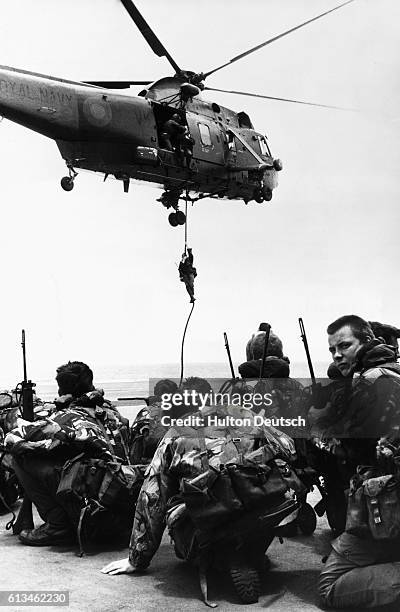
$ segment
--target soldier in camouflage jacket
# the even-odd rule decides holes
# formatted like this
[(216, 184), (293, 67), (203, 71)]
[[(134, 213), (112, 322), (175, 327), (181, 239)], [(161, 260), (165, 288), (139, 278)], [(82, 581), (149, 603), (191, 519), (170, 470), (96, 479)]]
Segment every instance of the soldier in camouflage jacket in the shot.
[(262, 445), (260, 455), (262, 462), (278, 457), (288, 462), (294, 461), (296, 456), (293, 440), (283, 433), (272, 427), (261, 426), (257, 427), (246, 425), (234, 427), (226, 427), (222, 424), (225, 418), (230, 416), (242, 420), (255, 417), (251, 411), (237, 406), (209, 406), (201, 413), (201, 418), (218, 415), (221, 420), (221, 425), (200, 427), (171, 427), (162, 440), (147, 470), (146, 478), (141, 490), (137, 504), (132, 532), (128, 559), (112, 562), (102, 569), (103, 573), (115, 574), (122, 573), (130, 573), (145, 570), (159, 547), (165, 526), (168, 501), (179, 492), (182, 477), (192, 478), (202, 473), (204, 469), (201, 457), (202, 452), (199, 436), (204, 436), (205, 444), (209, 465), (218, 470), (221, 465), (230, 462), (237, 462), (240, 455), (247, 455), (259, 447), (260, 441)]
[(15, 429), (8, 433), (5, 439), (6, 448), (14, 457), (14, 469), (28, 497), (36, 506), (44, 524), (35, 529), (22, 531), (18, 537), (23, 544), (35, 546), (43, 546), (63, 543), (71, 539), (79, 517), (79, 508), (64, 507), (56, 495), (65, 461), (79, 454), (127, 463), (128, 459), (128, 430), (127, 423), (103, 396), (103, 391), (95, 389), (93, 385), (93, 373), (87, 365), (81, 362), (70, 362), (57, 369), (57, 379), (60, 395), (49, 410), (50, 415), (30, 423), (21, 419)]

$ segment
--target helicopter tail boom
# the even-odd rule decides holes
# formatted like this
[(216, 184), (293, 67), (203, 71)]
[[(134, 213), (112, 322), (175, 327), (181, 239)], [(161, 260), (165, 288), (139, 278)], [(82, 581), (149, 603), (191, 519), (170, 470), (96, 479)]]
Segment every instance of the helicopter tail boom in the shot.
[(10, 120), (51, 138), (61, 137), (67, 133), (71, 134), (77, 131), (78, 127), (77, 98), (74, 87), (70, 82), (56, 80), (51, 78), (7, 67), (0, 66), (0, 114)]
[[(83, 83), (69, 81), (7, 67), (0, 66), (0, 115), (25, 127), (57, 141), (102, 141), (128, 143), (132, 148), (140, 145), (151, 147), (154, 141), (156, 130), (150, 102), (140, 97), (135, 98)], [(126, 117), (131, 118), (128, 123)]]

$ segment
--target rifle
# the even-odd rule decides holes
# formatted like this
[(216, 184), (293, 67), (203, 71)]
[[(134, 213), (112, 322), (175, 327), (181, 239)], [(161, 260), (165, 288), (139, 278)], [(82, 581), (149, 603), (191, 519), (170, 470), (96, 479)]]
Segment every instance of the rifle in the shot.
[(116, 399), (118, 400), (116, 401), (143, 401), (148, 407), (149, 403), (149, 397), (120, 397)]
[[(316, 514), (321, 517), (326, 511), (328, 522), (331, 528), (340, 532), (344, 530), (346, 513), (345, 509), (343, 492), (344, 488), (341, 478), (335, 455), (329, 453), (313, 445), (311, 451), (312, 461), (312, 467), (315, 471), (317, 477), (312, 484), (315, 484), (321, 495), (321, 499), (314, 507)], [(298, 318), (301, 333), (301, 337), (304, 344), (311, 380), (311, 390), (314, 408), (323, 407), (326, 401), (320, 402), (323, 397), (321, 383), (316, 382), (305, 330), (302, 318)], [(323, 484), (319, 479), (320, 474), (323, 478)]]
[(299, 324), (301, 333), (301, 337), (304, 344), (308, 365), (310, 373), (311, 383), (311, 396), (313, 403), (314, 408), (320, 408), (324, 407), (326, 402), (325, 397), (321, 383), (317, 383), (316, 380), (312, 363), (307, 339), (303, 321), (302, 318), (299, 318)]
[[(23, 358), (23, 372), (24, 378), (20, 386), (20, 395), (19, 404), (23, 419), (31, 422), (34, 420), (33, 397), (33, 388), (37, 385), (27, 378), (26, 355), (25, 330), (22, 330), (22, 342), (21, 342)], [(16, 521), (10, 524), (14, 535), (20, 534), (22, 530), (34, 528), (32, 509), (32, 503), (24, 491), (23, 500)]]
[(23, 370), (24, 378), (21, 384), (22, 413), (23, 420), (34, 421), (33, 396), (33, 389), (36, 385), (32, 381), (27, 379), (26, 353), (25, 330), (22, 330), (22, 342), (21, 342), (23, 357)]
[(267, 354), (267, 351), (271, 329), (271, 325), (267, 324), (265, 324), (267, 327), (265, 332), (265, 336), (263, 353), (262, 362), (260, 368), (260, 373), (259, 378), (262, 379), (264, 374), (264, 370), (265, 362)]
[(301, 333), (301, 337), (303, 342), (306, 354), (311, 379), (312, 383), (312, 389), (316, 389), (316, 380), (313, 367), (310, 353), (307, 338), (303, 321), (301, 317), (298, 319)]
[(228, 333), (224, 332), (225, 349), (226, 349), (228, 357), (231, 373), (231, 378), (234, 379), (235, 379), (235, 374), (231, 356), (229, 344), (227, 334)]

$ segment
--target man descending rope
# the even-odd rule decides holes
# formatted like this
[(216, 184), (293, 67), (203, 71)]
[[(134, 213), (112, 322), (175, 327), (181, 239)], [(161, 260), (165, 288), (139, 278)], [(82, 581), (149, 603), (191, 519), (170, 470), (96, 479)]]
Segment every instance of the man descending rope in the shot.
[(185, 283), (186, 289), (190, 297), (190, 303), (195, 303), (194, 290), (194, 280), (197, 275), (196, 267), (193, 267), (193, 256), (191, 248), (187, 248), (187, 253), (185, 246), (185, 250), (182, 256), (182, 258), (178, 268), (180, 279), (180, 281)]

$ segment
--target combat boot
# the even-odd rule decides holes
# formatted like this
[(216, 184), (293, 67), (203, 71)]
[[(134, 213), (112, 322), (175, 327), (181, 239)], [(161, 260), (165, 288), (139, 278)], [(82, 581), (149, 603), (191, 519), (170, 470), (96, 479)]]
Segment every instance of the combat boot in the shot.
[(48, 523), (45, 523), (34, 529), (21, 531), (18, 537), (23, 544), (31, 546), (47, 546), (65, 544), (70, 543), (74, 541), (74, 535), (68, 527), (62, 528), (54, 526)]

